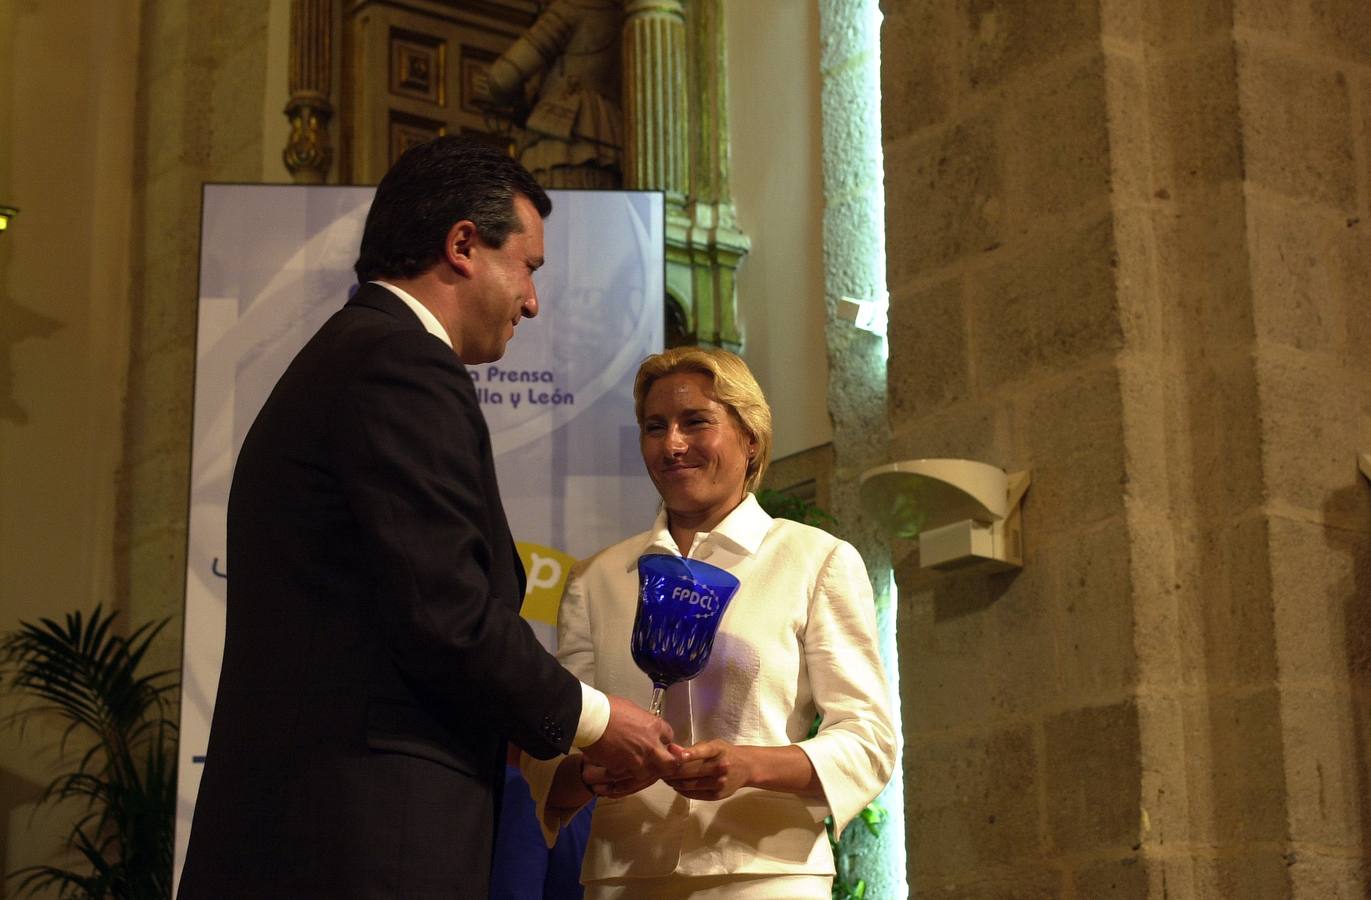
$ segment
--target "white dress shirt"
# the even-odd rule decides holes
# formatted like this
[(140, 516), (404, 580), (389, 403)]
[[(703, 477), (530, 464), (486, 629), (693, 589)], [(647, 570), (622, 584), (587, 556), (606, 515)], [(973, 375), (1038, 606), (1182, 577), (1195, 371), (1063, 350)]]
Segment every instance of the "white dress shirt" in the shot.
[[(688, 556), (724, 568), (739, 578), (741, 586), (726, 610), (706, 669), (695, 679), (668, 688), (663, 711), (682, 746), (717, 737), (740, 745), (797, 745), (809, 756), (824, 791), (821, 799), (746, 787), (723, 801), (689, 801), (661, 781), (627, 798), (597, 800), (582, 876), (587, 884), (610, 879), (741, 874), (828, 875), (835, 870), (822, 819), (831, 814), (839, 831), (881, 791), (893, 769), (899, 739), (891, 717), (886, 676), (878, 654), (874, 602), (865, 566), (854, 547), (816, 528), (767, 516), (751, 494), (711, 532), (698, 534)], [(652, 682), (631, 660), (630, 639), (638, 596), (637, 559), (644, 553), (680, 554), (661, 512), (651, 530), (612, 546), (572, 569), (559, 610), (559, 659), (579, 678), (644, 705), (651, 700)], [(561, 823), (545, 809), (548, 789), (559, 760), (537, 761), (525, 756), (523, 762), (549, 847)], [(824, 720), (816, 737), (806, 738), (817, 710)]]
[[(610, 704), (606, 694), (581, 681), (582, 705), (576, 733), (571, 743), (574, 748), (581, 748), (597, 742), (607, 728), (610, 715)], [(453, 345), (450, 336), (437, 318), (424, 304), (404, 290), (392, 284), (379, 280), (374, 282), (390, 291), (408, 306), (416, 315), (427, 331), (444, 342), (450, 349)]]

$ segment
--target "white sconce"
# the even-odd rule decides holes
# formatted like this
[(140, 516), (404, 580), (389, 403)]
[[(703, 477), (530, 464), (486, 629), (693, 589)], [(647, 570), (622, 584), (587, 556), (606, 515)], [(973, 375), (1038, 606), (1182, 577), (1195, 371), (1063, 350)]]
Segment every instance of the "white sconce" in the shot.
[(883, 292), (879, 299), (873, 300), (864, 300), (847, 297), (840, 297), (837, 302), (835, 311), (838, 318), (850, 323), (855, 327), (884, 337), (887, 331), (888, 296)]
[(921, 567), (948, 570), (975, 565), (987, 571), (1007, 571), (1023, 567), (1021, 500), (1031, 480), (1028, 471), (1008, 473), (990, 464), (961, 459), (921, 459), (894, 463), (871, 469), (861, 476), (860, 496), (863, 509), (892, 536), (919, 540)]

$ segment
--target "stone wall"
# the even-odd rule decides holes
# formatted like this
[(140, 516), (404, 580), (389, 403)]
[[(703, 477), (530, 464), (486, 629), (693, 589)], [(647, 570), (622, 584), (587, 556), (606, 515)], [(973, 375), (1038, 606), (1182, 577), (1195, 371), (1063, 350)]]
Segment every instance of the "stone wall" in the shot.
[(928, 576), (910, 548), (897, 547), (911, 890), (939, 897), (1361, 897), (1368, 835), (1367, 608), (1371, 603), (1371, 490), (1356, 473), (1355, 450), (1368, 444), (1368, 217), (1371, 9), (1362, 4), (1210, 2), (891, 2), (882, 39), (891, 333), (889, 391), (893, 457), (964, 456), (1034, 473), (1024, 510), (1026, 568), (1012, 576)]
[[(204, 181), (264, 181), (263, 146), (270, 0), (246, 0), (208, 5), (187, 0), (147, 0), (143, 8), (136, 131), (130, 361), (117, 560), (123, 605), (135, 621), (180, 615), (183, 602), (198, 273), (201, 188)], [(160, 664), (176, 668), (180, 661), (179, 629), (173, 629), (161, 646)], [(285, 180), (283, 171), (266, 180)], [(284, 86), (278, 93), (284, 106)]]

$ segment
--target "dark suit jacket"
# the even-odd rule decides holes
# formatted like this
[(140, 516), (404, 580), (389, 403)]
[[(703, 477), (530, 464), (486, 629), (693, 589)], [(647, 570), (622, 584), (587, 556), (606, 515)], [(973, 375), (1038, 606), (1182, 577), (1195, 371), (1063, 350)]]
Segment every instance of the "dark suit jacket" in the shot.
[(486, 896), (496, 798), (503, 778), (505, 737), (542, 758), (567, 750), (580, 714), (580, 685), (542, 649), (518, 614), (525, 580), (500, 503), (487, 428), (467, 372), (453, 351), (427, 331), (402, 301), (380, 286), (365, 285), (303, 348), (276, 386), (244, 440), (234, 474), (228, 510), (228, 591), (225, 654), (203, 776), (180, 891), (180, 898), (464, 898)]

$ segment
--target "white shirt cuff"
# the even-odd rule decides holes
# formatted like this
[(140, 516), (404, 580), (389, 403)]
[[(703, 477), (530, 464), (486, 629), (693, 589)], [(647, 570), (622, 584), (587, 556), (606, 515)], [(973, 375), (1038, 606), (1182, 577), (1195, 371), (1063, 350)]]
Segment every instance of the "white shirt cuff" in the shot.
[(572, 742), (573, 748), (582, 748), (593, 744), (603, 736), (610, 718), (610, 705), (608, 697), (602, 692), (582, 682), (582, 707), (576, 733)]

